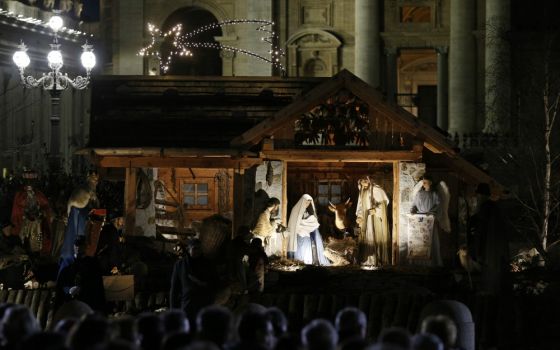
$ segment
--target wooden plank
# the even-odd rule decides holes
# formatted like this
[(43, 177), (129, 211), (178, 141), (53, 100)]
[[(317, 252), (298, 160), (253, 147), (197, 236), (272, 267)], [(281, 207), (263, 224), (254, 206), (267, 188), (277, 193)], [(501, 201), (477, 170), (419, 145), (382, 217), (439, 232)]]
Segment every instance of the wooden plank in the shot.
[(296, 119), (309, 110), (343, 87), (343, 81), (340, 74), (311, 90), (310, 92), (300, 96), (291, 104), (282, 109), (273, 116), (263, 121), (236, 138), (232, 140), (231, 145), (235, 146), (255, 144), (259, 142), (261, 138), (270, 135), (276, 130), (280, 128), (292, 120)]
[(233, 182), (233, 202), (234, 206), (233, 227), (232, 238), (237, 233), (239, 228), (244, 222), (245, 197), (244, 180), (244, 170), (240, 169), (234, 169)]
[(287, 188), (288, 174), (288, 162), (284, 161), (282, 161), (282, 200), (282, 209), (281, 213), (282, 217), (282, 225), (286, 227), (287, 227), (288, 217), (287, 218), (288, 212), (287, 204), (288, 200)]
[(294, 162), (312, 162), (316, 161), (325, 162), (392, 162), (396, 160), (407, 161), (416, 161), (422, 157), (421, 151), (370, 151), (348, 150), (275, 150), (273, 151), (265, 151), (261, 152), (261, 158), (264, 158)]
[[(132, 147), (128, 148), (120, 147), (112, 147), (108, 148), (102, 148), (82, 149), (80, 154), (89, 154), (90, 151), (99, 156), (115, 156), (148, 157), (152, 156), (169, 157), (215, 157), (219, 156), (224, 157), (242, 157), (244, 156), (253, 157), (258, 155), (254, 152), (242, 151), (230, 148), (225, 149), (203, 148), (170, 148), (148, 147)], [(90, 150), (87, 153), (86, 150)]]
[(395, 161), (393, 164), (393, 194), (392, 199), (393, 203), (392, 208), (393, 225), (392, 230), (392, 265), (397, 265), (399, 262), (400, 249), (399, 240), (399, 223), (400, 217), (399, 213), (400, 199), (400, 191), (399, 184), (400, 180), (399, 169), (399, 162)]
[(103, 157), (99, 156), (96, 165), (100, 167), (127, 167), (178, 168), (246, 168), (262, 163), (262, 159), (258, 158), (247, 158), (233, 159), (229, 157), (131, 157), (125, 156), (121, 157), (113, 156), (107, 156)]
[(134, 235), (135, 222), (136, 210), (136, 192), (137, 172), (137, 168), (126, 168), (124, 201), (125, 207), (125, 226), (124, 231), (126, 235)]

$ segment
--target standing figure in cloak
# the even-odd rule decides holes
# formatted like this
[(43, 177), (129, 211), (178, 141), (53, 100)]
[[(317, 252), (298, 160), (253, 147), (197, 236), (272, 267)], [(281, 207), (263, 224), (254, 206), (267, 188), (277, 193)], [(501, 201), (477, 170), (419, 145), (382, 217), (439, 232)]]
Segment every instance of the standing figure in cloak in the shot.
[[(92, 171), (87, 174), (87, 187), (79, 187), (75, 190), (73, 192), (68, 202), (68, 220), (64, 240), (60, 254), (61, 254), (61, 260), (64, 261), (72, 260), (73, 254), (73, 243), (78, 236), (86, 236), (86, 226), (89, 214), (93, 208), (96, 208), (100, 205), (96, 195), (96, 189), (98, 182), (98, 174)], [(60, 268), (61, 270), (64, 266), (62, 264)]]
[(440, 250), (439, 233), (439, 226), (445, 231), (450, 232), (449, 220), (447, 216), (447, 206), (449, 202), (449, 192), (445, 183), (441, 182), (435, 187), (431, 176), (425, 175), (417, 186), (422, 186), (414, 194), (411, 210), (411, 214), (416, 215), (434, 216), (434, 221), (432, 231), (430, 255), (431, 259), (430, 264), (434, 266), (442, 266), (442, 259)]
[(193, 239), (188, 242), (187, 251), (184, 257), (176, 262), (172, 273), (170, 293), (170, 307), (181, 309), (185, 312), (191, 324), (196, 324), (196, 317), (198, 313), (202, 308), (214, 303), (217, 284), (217, 275), (214, 268), (214, 263), (203, 256), (201, 242), (199, 239)]
[(497, 202), (491, 199), (490, 185), (481, 182), (476, 189), (478, 209), (476, 213), (470, 219), (474, 237), (474, 255), (477, 261), (483, 264), (481, 280), (483, 290), (488, 293), (492, 294), (499, 295), (508, 290), (509, 281), (507, 281), (509, 262), (509, 255), (508, 228), (502, 212)]
[(124, 239), (122, 235), (122, 230), (124, 226), (124, 218), (122, 217), (122, 213), (114, 211), (108, 214), (109, 221), (107, 221), (101, 230), (96, 252), (95, 254), (98, 258), (104, 274), (117, 274), (122, 268), (126, 259), (126, 252), (124, 243)]
[(86, 240), (84, 236), (78, 236), (75, 241), (74, 246), (74, 259), (60, 271), (57, 281), (55, 299), (55, 311), (64, 303), (75, 299), (83, 302), (89, 305), (94, 311), (105, 312), (105, 298), (102, 274), (102, 270), (96, 257), (85, 256)]
[(319, 225), (314, 204), (313, 199), (310, 195), (304, 194), (292, 209), (288, 224), (289, 239), (288, 246), (288, 258), (294, 258), (307, 264), (329, 266), (330, 262), (325, 256), (322, 238), (318, 229)]
[(35, 188), (35, 183), (38, 177), (37, 173), (33, 171), (25, 171), (22, 176), (24, 181), (24, 185), (23, 189), (17, 192), (13, 202), (11, 219), (13, 227), (10, 234), (19, 236), (29, 250), (34, 253), (50, 254), (51, 247), (50, 234), (50, 225), (52, 214), (48, 200), (42, 192)]
[(281, 232), (278, 232), (279, 220), (272, 217), (277, 214), (280, 203), (279, 199), (273, 197), (268, 200), (265, 210), (259, 215), (255, 226), (251, 232), (260, 239), (264, 244), (264, 249), (267, 256), (271, 256), (273, 255), (280, 256), (282, 252), (283, 240), (283, 236)]
[(387, 208), (389, 200), (384, 190), (378, 185), (373, 183), (373, 181), (367, 176), (358, 181), (359, 194), (356, 212), (356, 222), (359, 227), (359, 246), (361, 262), (365, 265), (388, 265), (392, 262), (390, 253), (391, 247), (391, 239), (387, 215)]

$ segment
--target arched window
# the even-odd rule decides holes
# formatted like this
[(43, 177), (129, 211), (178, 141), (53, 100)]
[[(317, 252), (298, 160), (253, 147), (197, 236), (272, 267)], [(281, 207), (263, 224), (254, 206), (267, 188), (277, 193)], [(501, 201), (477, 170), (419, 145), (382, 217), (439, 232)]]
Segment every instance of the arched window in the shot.
[[(209, 48), (195, 48), (191, 50), (194, 55), (187, 57), (174, 57), (168, 71), (164, 74), (171, 75), (189, 75), (222, 76), (222, 61), (220, 57), (220, 50)], [(208, 11), (197, 7), (186, 7), (178, 10), (171, 14), (165, 21), (162, 28), (164, 32), (178, 24), (182, 24), (182, 34), (190, 32), (206, 25), (219, 22), (215, 16)], [(222, 35), (222, 30), (218, 27), (193, 36), (190, 40), (196, 42), (217, 43), (214, 38)], [(162, 45), (161, 51), (162, 57), (166, 57), (173, 48), (170, 42)]]

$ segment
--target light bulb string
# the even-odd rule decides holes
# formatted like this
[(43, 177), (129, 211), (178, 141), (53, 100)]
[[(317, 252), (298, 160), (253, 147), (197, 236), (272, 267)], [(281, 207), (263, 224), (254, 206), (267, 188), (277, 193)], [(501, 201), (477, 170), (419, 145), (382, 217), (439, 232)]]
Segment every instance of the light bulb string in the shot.
[[(138, 54), (142, 56), (154, 56), (159, 60), (161, 69), (165, 72), (168, 70), (174, 56), (192, 56), (192, 51), (187, 48), (206, 48), (229, 51), (247, 55), (261, 60), (270, 64), (284, 72), (285, 70), (280, 59), (285, 53), (279, 46), (274, 43), (278, 36), (272, 28), (274, 22), (268, 20), (250, 19), (233, 19), (220, 22), (208, 24), (197, 29), (181, 35), (182, 29), (182, 25), (178, 24), (172, 27), (171, 29), (164, 33), (152, 24), (148, 22), (148, 31), (151, 36), (149, 44), (139, 50)], [(197, 35), (210, 30), (227, 26), (238, 25), (243, 24), (260, 24), (255, 30), (267, 33), (261, 40), (269, 44), (271, 48), (269, 51), (270, 58), (256, 52), (249, 50), (219, 43), (203, 42), (194, 42), (189, 40)], [(164, 60), (156, 46), (159, 42), (161, 50), (161, 45), (172, 36), (173, 38), (171, 44), (176, 50), (171, 50)]]

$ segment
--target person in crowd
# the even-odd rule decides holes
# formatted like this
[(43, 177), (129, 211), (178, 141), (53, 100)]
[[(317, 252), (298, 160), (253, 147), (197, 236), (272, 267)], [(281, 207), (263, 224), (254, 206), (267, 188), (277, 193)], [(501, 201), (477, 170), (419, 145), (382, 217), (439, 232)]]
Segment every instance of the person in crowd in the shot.
[(217, 275), (214, 269), (214, 265), (205, 258), (202, 253), (201, 241), (197, 239), (191, 239), (187, 246), (187, 251), (184, 257), (175, 263), (172, 275), (170, 295), (170, 308), (181, 308), (185, 313), (191, 324), (195, 324), (196, 316), (200, 309), (213, 303), (215, 298), (215, 292), (217, 281)]
[(94, 349), (98, 346), (102, 346), (111, 339), (111, 329), (108, 320), (99, 314), (92, 314), (87, 316), (75, 325), (72, 329), (67, 340), (67, 345), (74, 350), (81, 350)]
[(444, 350), (444, 346), (441, 340), (437, 336), (427, 333), (422, 334), (417, 334), (413, 336), (411, 350)]
[(318, 229), (320, 225), (319, 224), (313, 199), (309, 194), (304, 194), (292, 209), (289, 219), (288, 226), (288, 235), (289, 239), (288, 246), (288, 258), (294, 259), (302, 262), (306, 264), (329, 266), (331, 262), (324, 256), (324, 249), (321, 235)]
[(232, 314), (230, 310), (221, 306), (214, 305), (203, 308), (198, 314), (196, 322), (196, 327), (198, 332), (197, 339), (202, 341), (211, 342), (218, 346), (220, 349), (224, 349), (230, 340), (230, 334), (232, 330), (233, 318)]
[(269, 256), (280, 256), (283, 248), (283, 234), (278, 231), (280, 220), (276, 218), (280, 204), (280, 200), (278, 198), (272, 197), (267, 202), (265, 209), (260, 214), (252, 231), (254, 235), (258, 237), (263, 241), (265, 253)]
[(340, 344), (347, 340), (352, 338), (356, 338), (365, 339), (366, 333), (367, 324), (367, 320), (365, 315), (362, 311), (357, 308), (353, 307), (346, 307), (338, 312), (335, 319), (335, 325), (338, 335)]
[(335, 350), (338, 342), (338, 335), (335, 329), (331, 323), (324, 319), (315, 319), (305, 326), (301, 332), (302, 344), (309, 350)]
[(66, 338), (70, 332), (73, 327), (79, 322), (79, 318), (69, 317), (60, 320), (56, 323), (53, 329), (54, 331), (55, 332), (60, 334)]
[(249, 261), (250, 280), (255, 283), (250, 283), (250, 285), (255, 287), (251, 289), (261, 294), (264, 290), (265, 280), (265, 275), (268, 269), (269, 260), (265, 252), (260, 238), (253, 238), (250, 244)]
[(171, 309), (173, 310), (168, 310), (161, 314), (161, 316), (163, 323), (165, 332), (169, 333), (173, 332), (177, 332), (190, 333), (190, 324), (183, 310), (175, 309)]
[(40, 325), (30, 309), (23, 305), (12, 305), (5, 310), (3, 317), (0, 323), (1, 325), (2, 339), (4, 342), (3, 350), (17, 349), (20, 343), (34, 334), (40, 332)]
[(162, 342), (161, 349), (164, 350), (182, 350), (187, 348), (191, 343), (191, 337), (189, 333), (183, 332), (167, 332)]
[(275, 339), (279, 339), (287, 334), (288, 328), (288, 322), (286, 317), (280, 309), (276, 307), (269, 307), (265, 313), (271, 322), (273, 327)]
[(74, 299), (84, 302), (91, 307), (94, 311), (105, 312), (105, 296), (102, 276), (102, 272), (96, 257), (85, 256), (86, 240), (85, 236), (78, 236), (75, 241), (74, 246), (74, 261), (63, 268), (60, 272), (57, 280), (55, 300), (55, 311), (64, 303)]
[(411, 345), (411, 335), (409, 331), (403, 328), (397, 327), (390, 327), (390, 328), (383, 329), (378, 338), (378, 342), (385, 345), (397, 347), (404, 350), (410, 349)]
[(136, 319), (132, 316), (124, 316), (120, 317), (113, 321), (112, 325), (113, 331), (113, 338), (121, 339), (136, 346), (140, 346), (140, 339), (137, 327)]
[(455, 323), (452, 319), (447, 316), (443, 315), (436, 315), (432, 316), (429, 316), (424, 319), (421, 324), (421, 334), (425, 333), (432, 334), (438, 337), (442, 341), (445, 350), (452, 349), (455, 347), (457, 338), (457, 327)]
[(44, 350), (62, 350), (66, 349), (65, 344), (66, 339), (65, 335), (59, 333), (53, 332), (39, 332), (33, 334), (24, 340), (18, 350), (35, 350), (39, 349)]
[(367, 320), (365, 314), (360, 310), (354, 307), (346, 307), (338, 312), (335, 319), (335, 327), (338, 333), (339, 345), (341, 349), (346, 349), (365, 348), (369, 343), (365, 340), (367, 327)]
[(274, 342), (274, 333), (272, 325), (265, 313), (248, 311), (243, 314), (238, 326), (238, 332), (239, 342), (230, 349), (232, 350), (271, 350)]
[(154, 313), (147, 312), (139, 315), (137, 322), (137, 329), (140, 336), (140, 347), (145, 350), (159, 349), (165, 335), (164, 325), (160, 317)]

